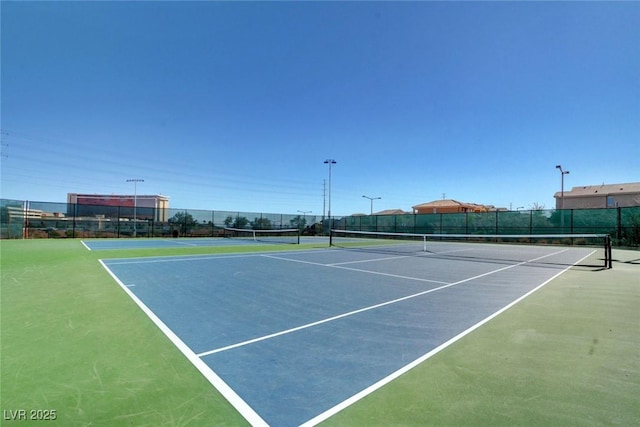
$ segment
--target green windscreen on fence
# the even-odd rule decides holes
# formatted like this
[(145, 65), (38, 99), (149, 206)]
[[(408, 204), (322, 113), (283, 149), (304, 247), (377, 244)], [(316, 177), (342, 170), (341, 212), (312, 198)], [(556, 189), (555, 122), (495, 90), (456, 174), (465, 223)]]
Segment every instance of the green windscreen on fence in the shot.
[(224, 227), (259, 230), (282, 229), (299, 229), (301, 235), (327, 235), (330, 221), (335, 229), (383, 232), (438, 234), (475, 234), (479, 235), (508, 234), (609, 234), (615, 246), (636, 247), (640, 246), (640, 206), (594, 209), (496, 211), (476, 213), (452, 213), (377, 215), (357, 215), (329, 218), (315, 215), (243, 212), (234, 211), (179, 209), (172, 208), (158, 209), (145, 207), (88, 205), (0, 199), (0, 238), (129, 237), (203, 237), (207, 236), (222, 237)]

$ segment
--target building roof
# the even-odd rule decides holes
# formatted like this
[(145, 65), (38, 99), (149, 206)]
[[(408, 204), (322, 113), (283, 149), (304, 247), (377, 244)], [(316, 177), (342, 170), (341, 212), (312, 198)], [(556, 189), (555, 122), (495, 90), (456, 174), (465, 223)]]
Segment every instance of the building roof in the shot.
[(406, 212), (401, 209), (387, 209), (389, 210), (384, 210), (374, 213), (374, 215), (399, 215), (406, 214), (409, 212)]
[(424, 203), (417, 205), (411, 207), (414, 209), (440, 207), (462, 206), (466, 206), (470, 204), (463, 203), (453, 199), (444, 199), (442, 200), (436, 200), (429, 202)]
[(164, 195), (154, 194), (98, 194), (68, 193), (68, 196), (72, 196), (70, 195), (87, 199), (91, 198), (98, 199), (106, 199), (104, 198), (113, 199), (129, 199), (137, 198), (142, 199), (147, 198), (152, 199), (156, 198), (162, 200), (167, 199), (168, 201), (169, 197)]
[(443, 199), (441, 200), (436, 200), (429, 202), (423, 203), (418, 205), (412, 206), (412, 209), (439, 208), (463, 207), (477, 209), (487, 209), (489, 206), (474, 203), (462, 202), (452, 199)]
[[(573, 187), (570, 191), (564, 191), (564, 197), (577, 197), (602, 196), (620, 194), (640, 193), (640, 182), (636, 182), (634, 183), (608, 184), (584, 186)], [(553, 197), (558, 198), (562, 197), (562, 192), (556, 192)]]

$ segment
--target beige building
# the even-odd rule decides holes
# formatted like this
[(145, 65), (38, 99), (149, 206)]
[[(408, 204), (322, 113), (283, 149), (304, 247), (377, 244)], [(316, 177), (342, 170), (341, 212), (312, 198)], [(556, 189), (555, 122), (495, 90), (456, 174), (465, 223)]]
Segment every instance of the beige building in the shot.
[[(136, 217), (163, 222), (167, 222), (169, 211), (169, 197), (160, 195), (112, 195), (86, 194), (68, 193), (68, 204), (76, 206), (76, 216), (88, 216), (103, 215), (108, 212), (113, 214), (113, 209), (108, 208), (126, 208), (126, 212), (133, 213), (134, 203), (137, 209)], [(149, 213), (153, 212), (152, 217)]]
[(640, 206), (640, 181), (634, 183), (608, 184), (574, 187), (569, 191), (559, 192), (555, 193), (556, 205), (556, 209), (576, 209), (625, 207)]

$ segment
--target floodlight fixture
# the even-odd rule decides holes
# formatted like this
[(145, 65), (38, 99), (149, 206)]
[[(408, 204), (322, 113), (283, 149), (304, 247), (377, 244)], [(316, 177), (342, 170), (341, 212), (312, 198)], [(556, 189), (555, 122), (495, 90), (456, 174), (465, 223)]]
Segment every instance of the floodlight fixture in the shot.
[(371, 197), (364, 195), (361, 197), (369, 199), (371, 203), (370, 213), (372, 216), (373, 212), (373, 200), (378, 200), (382, 198), (380, 197)]

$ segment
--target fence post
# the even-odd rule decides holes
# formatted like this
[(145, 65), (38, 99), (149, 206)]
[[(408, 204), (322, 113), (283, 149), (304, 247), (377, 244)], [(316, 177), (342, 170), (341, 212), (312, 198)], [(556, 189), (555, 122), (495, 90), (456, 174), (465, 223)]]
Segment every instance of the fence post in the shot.
[(158, 207), (154, 207), (153, 209), (152, 207), (152, 222), (151, 233), (151, 237), (156, 237), (155, 234), (155, 222), (158, 221), (159, 221), (160, 217), (159, 213), (159, 209)]
[(76, 236), (76, 229), (77, 211), (77, 204), (73, 204), (73, 212), (72, 231), (72, 235), (74, 239)]
[(465, 215), (465, 234), (469, 234), (469, 212), (466, 212)]
[(623, 235), (622, 222), (621, 207), (619, 206), (615, 209), (617, 209), (617, 228), (616, 226), (617, 234), (616, 238), (617, 240), (617, 244), (619, 245)]
[(570, 233), (573, 234), (574, 232), (574, 211), (573, 207), (570, 211)]
[(185, 208), (184, 215), (182, 230), (183, 228), (183, 236), (181, 237), (187, 237), (187, 217), (188, 213), (186, 209)]
[(24, 239), (28, 239), (29, 237), (29, 218), (28, 214), (30, 209), (28, 200), (26, 200), (23, 206), (24, 206), (23, 210), (22, 227), (22, 238)]

